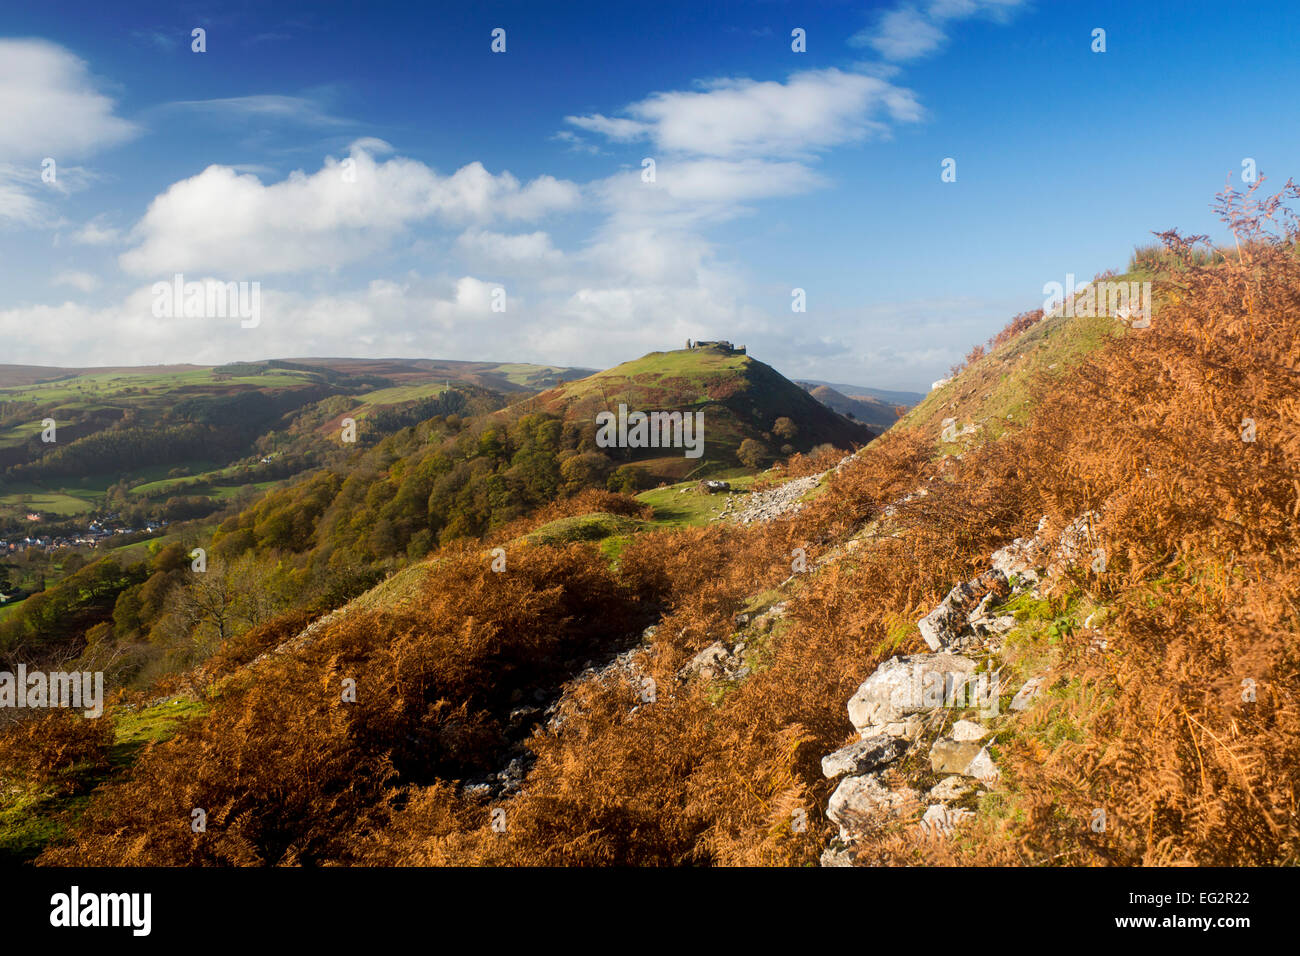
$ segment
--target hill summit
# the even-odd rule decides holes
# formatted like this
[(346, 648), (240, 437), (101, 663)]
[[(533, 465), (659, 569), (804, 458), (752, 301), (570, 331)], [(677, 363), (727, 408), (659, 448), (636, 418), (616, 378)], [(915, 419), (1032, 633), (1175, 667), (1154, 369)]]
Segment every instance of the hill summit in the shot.
[(827, 444), (847, 449), (866, 444), (876, 435), (870, 429), (835, 412), (768, 365), (726, 342), (699, 342), (688, 348), (652, 353), (575, 381), (567, 382), (497, 413), (506, 417), (545, 411), (595, 433), (597, 416), (604, 412), (617, 413), (621, 404), (630, 412), (704, 414), (704, 457), (690, 460), (677, 449), (647, 448), (618, 448), (624, 460), (642, 465), (652, 476), (665, 480), (679, 480), (694, 471), (707, 472), (743, 465), (753, 467)]

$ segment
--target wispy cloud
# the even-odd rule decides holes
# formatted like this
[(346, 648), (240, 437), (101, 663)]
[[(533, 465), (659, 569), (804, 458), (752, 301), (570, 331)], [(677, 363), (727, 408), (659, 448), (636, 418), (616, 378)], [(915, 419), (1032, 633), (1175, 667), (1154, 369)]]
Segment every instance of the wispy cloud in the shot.
[[(130, 35), (136, 41), (159, 50), (172, 51), (180, 46), (182, 35), (179, 31), (167, 31), (160, 29), (139, 29), (131, 31)], [(188, 42), (188, 34), (186, 38)]]
[(0, 222), (33, 227), (51, 227), (60, 221), (50, 202), (86, 186), (97, 178), (91, 170), (74, 162), (97, 151), (123, 142), (138, 134), (137, 125), (116, 115), (114, 101), (99, 90), (85, 62), (58, 45), (37, 39), (0, 39), (0, 154), (6, 161), (0, 164)]
[(320, 127), (340, 127), (354, 125), (354, 121), (333, 115), (319, 98), (308, 96), (295, 96), (276, 94), (257, 94), (248, 96), (195, 100), (173, 101), (155, 108), (160, 112), (190, 112), (238, 121), (252, 119), (285, 121), (301, 125)]
[(98, 246), (115, 244), (121, 240), (120, 230), (105, 223), (103, 217), (96, 217), (75, 231), (71, 237), (73, 242), (78, 244)]
[(907, 61), (921, 58), (939, 51), (948, 41), (948, 23), (979, 17), (1003, 21), (1024, 5), (1027, 0), (933, 0), (924, 4), (906, 4), (881, 13), (874, 24), (851, 37), (849, 42), (852, 46), (869, 48), (889, 61)]
[(99, 280), (94, 276), (86, 272), (67, 270), (57, 274), (53, 279), (53, 284), (73, 287), (85, 293), (90, 293), (99, 287)]
[(569, 130), (560, 130), (552, 135), (551, 140), (568, 144), (571, 151), (599, 155), (604, 152), (596, 145)]
[(922, 112), (913, 93), (879, 77), (828, 69), (795, 73), (784, 82), (729, 78), (703, 82), (700, 89), (657, 93), (625, 108), (626, 117), (608, 117), (601, 114), (565, 117), (570, 124), (619, 142), (648, 139), (665, 152), (721, 158), (804, 157), (831, 147), (877, 135), (887, 135), (893, 123), (916, 121)]

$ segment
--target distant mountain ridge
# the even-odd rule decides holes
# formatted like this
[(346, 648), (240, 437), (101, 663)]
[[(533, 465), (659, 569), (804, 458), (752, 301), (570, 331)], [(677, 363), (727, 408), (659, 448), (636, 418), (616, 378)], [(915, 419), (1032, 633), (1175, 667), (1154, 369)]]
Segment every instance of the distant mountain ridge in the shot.
[(829, 386), (809, 383), (799, 383), (813, 397), (836, 412), (857, 421), (862, 422), (879, 431), (884, 431), (891, 427), (901, 414), (898, 409), (906, 410), (907, 406), (897, 405), (866, 396), (850, 397)]
[(857, 385), (844, 384), (810, 379), (797, 379), (799, 385), (825, 386), (833, 389), (851, 398), (862, 396), (873, 398), (890, 404), (903, 405), (909, 408), (924, 399), (924, 393), (907, 391), (889, 390)]
[(560, 382), (593, 374), (595, 369), (523, 363), (500, 363), (439, 359), (312, 357), (291, 357), (280, 359), (233, 362), (220, 365), (205, 365), (185, 363), (131, 366), (68, 367), (0, 364), (0, 389), (22, 387), (94, 375), (159, 375), (208, 370), (271, 368), (289, 369), (307, 372), (326, 370), (346, 375), (379, 377), (404, 384), (439, 378), (492, 388), (505, 393), (535, 391), (552, 387)]

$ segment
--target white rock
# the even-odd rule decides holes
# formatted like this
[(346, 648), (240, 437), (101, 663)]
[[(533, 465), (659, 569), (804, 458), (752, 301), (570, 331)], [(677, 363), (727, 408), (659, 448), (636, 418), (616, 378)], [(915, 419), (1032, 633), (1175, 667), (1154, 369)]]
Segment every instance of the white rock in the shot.
[(821, 765), (824, 777), (833, 778), (847, 774), (862, 774), (875, 769), (899, 757), (906, 748), (905, 744), (897, 738), (888, 736), (882, 734), (854, 742), (822, 758)]
[(929, 690), (933, 698), (933, 687), (943, 688), (969, 677), (975, 670), (975, 662), (960, 655), (941, 653), (935, 654), (905, 655), (889, 659), (880, 665), (874, 673), (863, 682), (848, 703), (848, 713), (851, 722), (860, 733), (866, 728), (897, 722), (906, 715), (929, 709), (925, 699)]
[(821, 867), (854, 867), (854, 855), (850, 849), (842, 848), (828, 847), (822, 854), (819, 861)]
[(1014, 711), (1021, 711), (1026, 710), (1041, 691), (1046, 681), (1045, 676), (1037, 676), (1029, 679), (1015, 695), (1010, 704), (1010, 709)]
[(976, 742), (966, 741), (957, 741), (951, 738), (943, 738), (932, 743), (930, 754), (932, 769), (935, 773), (972, 775), (967, 770), (977, 758), (982, 748)]
[(928, 792), (925, 799), (929, 803), (947, 803), (959, 799), (971, 790), (973, 786), (967, 778), (959, 775), (952, 775), (945, 778)]
[(830, 798), (826, 812), (829, 819), (840, 826), (842, 832), (849, 834), (865, 832), (877, 827), (904, 808), (911, 801), (916, 799), (915, 792), (907, 789), (896, 791), (884, 787), (874, 775), (845, 777)]
[(920, 825), (922, 832), (929, 836), (938, 837), (945, 837), (950, 835), (958, 824), (967, 819), (974, 816), (973, 812), (964, 808), (951, 808), (941, 804), (934, 804), (929, 807), (923, 816)]
[(932, 651), (958, 647), (961, 643), (961, 634), (967, 625), (971, 612), (981, 607), (990, 594), (1004, 594), (1010, 591), (1005, 573), (993, 568), (971, 580), (956, 585), (935, 608), (918, 622), (918, 627), (923, 638)]
[(988, 730), (975, 722), (964, 720), (959, 720), (954, 725), (949, 736), (958, 741), (978, 741), (990, 734)]
[(995, 765), (987, 748), (983, 748), (966, 769), (965, 774), (987, 784), (995, 783), (1000, 777), (1000, 772)]

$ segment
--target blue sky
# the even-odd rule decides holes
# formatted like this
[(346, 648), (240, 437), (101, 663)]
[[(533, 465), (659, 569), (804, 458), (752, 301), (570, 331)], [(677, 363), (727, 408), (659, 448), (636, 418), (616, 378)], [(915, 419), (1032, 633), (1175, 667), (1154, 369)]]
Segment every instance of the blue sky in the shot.
[[(1300, 136), (1294, 109), (1300, 10), (1294, 3), (1103, 3), (996, 0), (774, 3), (442, 3), (426, 5), (302, 3), (8, 5), (0, 26), (0, 363), (76, 365), (206, 362), (307, 355), (414, 356), (604, 366), (695, 338), (731, 338), (788, 375), (920, 391), (1017, 312), (1041, 305), (1043, 284), (1123, 266), (1133, 246), (1165, 227), (1221, 235), (1208, 203), (1247, 157), (1277, 186), (1296, 173)], [(179, 272), (189, 281), (260, 282), (262, 315), (255, 328), (222, 317), (156, 318), (150, 289)], [(805, 289), (807, 312), (791, 312), (792, 289)], [(941, 161), (956, 159), (956, 182), (941, 182)], [(495, 27), (506, 29), (506, 52), (490, 51)], [(192, 52), (192, 29), (206, 30), (206, 52)], [(806, 53), (791, 50), (792, 29), (806, 31)], [(1091, 51), (1095, 28), (1106, 30), (1106, 52)], [(55, 159), (55, 182), (41, 180), (44, 159)], [(655, 159), (655, 182), (643, 182), (644, 158)], [(493, 311), (493, 290), (505, 290), (505, 312)]]

